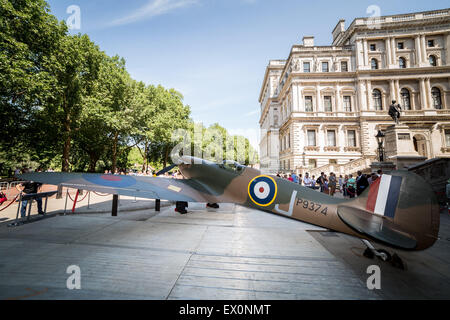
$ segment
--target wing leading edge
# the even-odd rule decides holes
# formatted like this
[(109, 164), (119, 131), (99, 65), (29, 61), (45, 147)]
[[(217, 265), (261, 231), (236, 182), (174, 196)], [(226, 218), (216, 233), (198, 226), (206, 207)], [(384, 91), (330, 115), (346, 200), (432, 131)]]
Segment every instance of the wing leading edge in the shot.
[(199, 184), (192, 180), (186, 180), (151, 177), (120, 175), (81, 173), (49, 173), (28, 173), (16, 176), (19, 178), (29, 181), (33, 181), (45, 184), (56, 185), (61, 185), (71, 188), (98, 192), (153, 199), (160, 199), (174, 201), (201, 202), (210, 202), (212, 196), (204, 193), (204, 188)]

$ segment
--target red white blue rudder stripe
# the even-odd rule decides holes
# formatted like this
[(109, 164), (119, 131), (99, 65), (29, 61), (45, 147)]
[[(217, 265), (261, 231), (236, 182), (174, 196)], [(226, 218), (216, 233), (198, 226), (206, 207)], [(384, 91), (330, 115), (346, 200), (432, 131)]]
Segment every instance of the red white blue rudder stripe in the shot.
[(391, 218), (395, 218), (395, 213), (398, 203), (402, 181), (403, 180), (401, 176), (382, 175), (381, 178), (377, 179), (370, 187), (369, 193), (366, 206), (367, 210), (376, 214), (384, 216)]

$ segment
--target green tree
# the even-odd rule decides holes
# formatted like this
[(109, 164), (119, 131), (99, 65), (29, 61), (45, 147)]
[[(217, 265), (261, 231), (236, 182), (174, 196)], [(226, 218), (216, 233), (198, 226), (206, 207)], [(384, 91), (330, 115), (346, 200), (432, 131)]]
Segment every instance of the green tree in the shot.
[(133, 134), (145, 163), (143, 170), (148, 170), (148, 166), (150, 162), (162, 162), (164, 167), (168, 165), (170, 152), (175, 145), (172, 141), (172, 134), (177, 129), (187, 129), (189, 124), (190, 107), (183, 104), (183, 97), (180, 93), (173, 89), (168, 90), (160, 86), (150, 86), (146, 88), (145, 98), (141, 105), (142, 116), (140, 126), (140, 131)]
[(37, 137), (33, 137), (30, 128), (44, 104), (52, 94), (51, 87), (52, 75), (46, 67), (48, 58), (58, 51), (60, 42), (67, 32), (67, 27), (50, 14), (48, 4), (43, 0), (0, 0), (0, 107), (2, 118), (2, 124), (0, 128), (0, 171), (5, 171), (7, 166), (29, 163), (38, 156), (33, 151)]
[(69, 171), (70, 165), (70, 152), (73, 138), (80, 125), (80, 121), (83, 108), (84, 97), (91, 94), (98, 80), (100, 67), (103, 56), (98, 47), (91, 41), (87, 35), (69, 35), (61, 39), (59, 49), (54, 55), (47, 59), (46, 64), (49, 71), (53, 76), (54, 81), (51, 84), (52, 97), (48, 101), (45, 107), (46, 119), (49, 119), (49, 124), (59, 129), (58, 142), (62, 141), (62, 171)]

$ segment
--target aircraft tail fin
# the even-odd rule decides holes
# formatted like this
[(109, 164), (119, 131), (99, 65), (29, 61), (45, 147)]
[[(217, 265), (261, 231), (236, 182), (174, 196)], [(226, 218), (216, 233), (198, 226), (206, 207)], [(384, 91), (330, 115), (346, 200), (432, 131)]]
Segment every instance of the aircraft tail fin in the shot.
[(360, 196), (354, 200), (338, 207), (338, 215), (342, 221), (357, 231), (377, 240), (403, 249), (413, 249), (422, 250), (428, 248), (437, 240), (440, 220), (437, 198), (430, 185), (421, 177), (413, 173), (405, 171), (396, 171), (389, 174), (383, 175), (376, 181)]

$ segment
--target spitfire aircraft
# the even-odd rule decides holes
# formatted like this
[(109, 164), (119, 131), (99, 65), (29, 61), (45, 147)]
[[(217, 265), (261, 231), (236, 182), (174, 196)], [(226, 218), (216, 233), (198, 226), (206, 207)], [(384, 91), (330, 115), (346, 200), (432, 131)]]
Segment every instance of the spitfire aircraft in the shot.
[(29, 173), (18, 176), (23, 179), (53, 185), (63, 185), (70, 188), (121, 195), (182, 202), (219, 203), (233, 203), (287, 217), (331, 230), (360, 238), (368, 247), (364, 255), (370, 258), (376, 256), (385, 261), (389, 260), (397, 267), (403, 268), (404, 264), (395, 253), (392, 257), (386, 250), (376, 250), (368, 240), (374, 241), (393, 248), (410, 251), (427, 249), (433, 245), (438, 238), (440, 219), (438, 202), (430, 186), (418, 175), (404, 171), (395, 171), (389, 174), (384, 174), (378, 179), (360, 196), (354, 199), (338, 199), (277, 177), (262, 174), (259, 170), (241, 165), (233, 161), (225, 161), (219, 164), (205, 160), (187, 156), (183, 156), (178, 166), (185, 179), (169, 179), (150, 177), (80, 173)]

